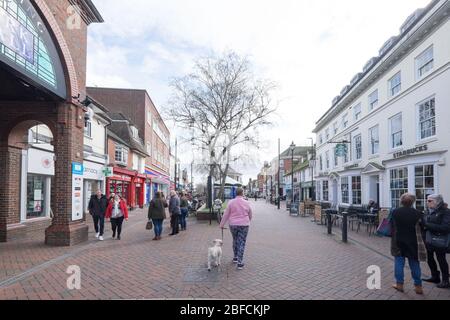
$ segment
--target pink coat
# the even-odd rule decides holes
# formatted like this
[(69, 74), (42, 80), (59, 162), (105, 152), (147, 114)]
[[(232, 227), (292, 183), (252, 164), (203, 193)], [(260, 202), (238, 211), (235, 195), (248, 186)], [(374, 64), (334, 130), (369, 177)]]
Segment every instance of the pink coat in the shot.
[(225, 212), (220, 225), (223, 229), (227, 222), (231, 226), (249, 226), (252, 219), (252, 212), (251, 207), (249, 202), (242, 197), (238, 197), (235, 199), (230, 201)]

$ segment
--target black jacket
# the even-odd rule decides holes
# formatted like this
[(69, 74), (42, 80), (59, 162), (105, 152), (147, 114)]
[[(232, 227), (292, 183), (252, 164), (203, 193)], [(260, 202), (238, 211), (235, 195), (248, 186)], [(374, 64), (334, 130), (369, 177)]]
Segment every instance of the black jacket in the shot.
[(98, 199), (97, 195), (92, 195), (91, 198), (89, 202), (88, 208), (91, 215), (96, 216), (104, 217), (108, 206), (108, 201), (106, 197), (107, 196), (102, 195), (100, 199)]
[(422, 214), (414, 208), (410, 208), (402, 207), (394, 210), (392, 218), (393, 234), (391, 246), (392, 250), (396, 248), (395, 253), (393, 250), (392, 252), (394, 256), (408, 257), (409, 259), (419, 260), (418, 249), (418, 240), (416, 230), (417, 223), (421, 223), (422, 219)]
[(160, 219), (164, 220), (166, 217), (166, 213), (165, 208), (169, 207), (165, 199), (153, 199), (150, 203), (148, 213), (148, 218), (151, 219)]
[(434, 234), (450, 234), (450, 210), (445, 208), (442, 206), (432, 213), (428, 211), (424, 216), (424, 221), (425, 229), (430, 232)]

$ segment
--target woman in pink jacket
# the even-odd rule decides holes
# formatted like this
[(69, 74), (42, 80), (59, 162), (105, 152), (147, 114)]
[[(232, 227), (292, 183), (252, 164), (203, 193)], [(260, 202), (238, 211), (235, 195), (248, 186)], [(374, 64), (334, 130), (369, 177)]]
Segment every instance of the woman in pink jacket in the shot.
[(250, 223), (252, 219), (252, 211), (249, 202), (244, 199), (244, 190), (240, 187), (237, 191), (237, 198), (230, 201), (222, 219), (220, 226), (223, 230), (228, 221), (233, 240), (233, 250), (234, 256), (233, 263), (237, 264), (237, 269), (241, 271), (244, 267), (243, 259)]

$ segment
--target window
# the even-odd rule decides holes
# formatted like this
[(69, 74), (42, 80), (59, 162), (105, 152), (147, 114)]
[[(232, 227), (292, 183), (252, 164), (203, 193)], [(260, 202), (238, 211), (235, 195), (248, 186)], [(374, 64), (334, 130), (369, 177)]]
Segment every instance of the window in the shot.
[(416, 59), (416, 66), (417, 78), (419, 79), (423, 77), (426, 74), (433, 69), (434, 63), (434, 55), (433, 46), (432, 46), (427, 49), (419, 56)]
[(323, 197), (322, 200), (325, 201), (329, 201), (329, 186), (328, 181), (323, 181), (322, 184), (322, 190), (323, 188), (322, 197)]
[(136, 127), (132, 126), (131, 125), (131, 129), (133, 138), (138, 139), (139, 139), (139, 135), (138, 130)]
[(356, 177), (352, 177), (352, 204), (355, 205), (361, 205), (362, 201), (361, 200), (361, 193), (362, 195), (361, 188), (361, 176), (354, 176)]
[(349, 184), (348, 177), (342, 177), (341, 180), (341, 187), (342, 203), (347, 204), (349, 204)]
[(327, 151), (326, 154), (326, 168), (329, 169), (330, 167), (330, 158), (329, 151)]
[(116, 145), (115, 154), (115, 161), (120, 164), (127, 165), (128, 159), (128, 151), (125, 147), (118, 145)]
[(27, 214), (26, 218), (29, 219), (44, 217), (46, 216), (46, 209), (48, 204), (46, 203), (47, 195), (47, 184), (50, 180), (45, 177), (40, 175), (28, 174), (27, 179)]
[(378, 94), (378, 90), (376, 90), (371, 94), (369, 96), (369, 112), (375, 109), (378, 105), (379, 99)]
[(133, 160), (132, 166), (132, 170), (138, 171), (139, 169), (139, 159), (138, 155), (133, 153), (132, 161)]
[(346, 129), (348, 125), (348, 116), (347, 114), (343, 116), (342, 119), (342, 125), (343, 129)]
[(358, 135), (354, 137), (355, 157), (355, 160), (361, 160), (362, 158), (362, 139), (361, 134)]
[(378, 125), (370, 129), (369, 130), (369, 139), (370, 151), (371, 155), (375, 155), (379, 153), (379, 127)]
[(327, 141), (329, 141), (330, 137), (330, 132), (328, 127), (325, 132), (326, 140)]
[(435, 136), (436, 134), (436, 129), (435, 106), (435, 99), (433, 98), (423, 103), (418, 106), (419, 110), (419, 136), (420, 140)]
[(323, 137), (321, 133), (319, 136), (319, 143), (322, 144), (323, 144)]
[(401, 71), (394, 76), (394, 77), (389, 80), (389, 93), (391, 97), (392, 97), (398, 94), (401, 90)]
[(335, 146), (334, 151), (334, 167), (338, 167), (338, 157), (336, 153), (337, 148)]
[(151, 143), (147, 143), (147, 147), (146, 150), (149, 156), (153, 155), (152, 154), (152, 148)]
[(152, 114), (150, 110), (147, 112), (147, 123), (150, 125), (152, 125)]
[(357, 121), (361, 118), (362, 113), (361, 108), (361, 104), (359, 104), (354, 107), (354, 120)]
[(84, 135), (89, 138), (92, 138), (92, 122), (89, 120), (87, 120), (84, 129)]
[(408, 168), (401, 168), (399, 169), (395, 169), (390, 171), (390, 178), (391, 200), (391, 204), (392, 208), (400, 208), (400, 199), (402, 195), (408, 192)]
[(320, 171), (323, 171), (323, 159), (322, 154), (319, 158), (319, 165)]
[(402, 136), (402, 115), (401, 113), (390, 119), (390, 121), (391, 147), (393, 149), (400, 147), (403, 145)]
[(339, 128), (338, 129), (338, 124), (336, 121), (333, 125), (334, 136), (335, 135), (337, 135)]
[(417, 202), (416, 203), (416, 209), (420, 211), (425, 211), (428, 196), (434, 194), (435, 192), (434, 186), (435, 182), (434, 177), (434, 165), (427, 165), (425, 166), (415, 166), (415, 186)]

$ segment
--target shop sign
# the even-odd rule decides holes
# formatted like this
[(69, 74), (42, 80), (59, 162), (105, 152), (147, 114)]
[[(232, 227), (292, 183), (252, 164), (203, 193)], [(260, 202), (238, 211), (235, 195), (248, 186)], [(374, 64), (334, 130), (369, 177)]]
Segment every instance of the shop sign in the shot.
[(53, 153), (35, 149), (28, 149), (28, 173), (52, 176), (54, 175), (54, 157)]
[(77, 221), (83, 219), (83, 202), (82, 198), (83, 192), (83, 176), (84, 172), (83, 168), (83, 164), (73, 162), (72, 165), (72, 221)]
[(83, 167), (84, 165), (84, 179), (95, 180), (102, 181), (104, 178), (103, 170), (104, 172), (104, 166), (99, 164), (92, 163), (85, 161)]
[(113, 172), (113, 168), (109, 167), (104, 167), (103, 171), (102, 171), (104, 176), (107, 178), (112, 177), (114, 173)]
[(343, 157), (347, 154), (348, 148), (346, 144), (339, 144), (336, 146), (335, 155), (337, 157)]
[(410, 149), (403, 151), (395, 153), (394, 154), (394, 159), (396, 159), (408, 156), (414, 154), (428, 151), (428, 145), (422, 145), (424, 146), (419, 146), (415, 148)]

